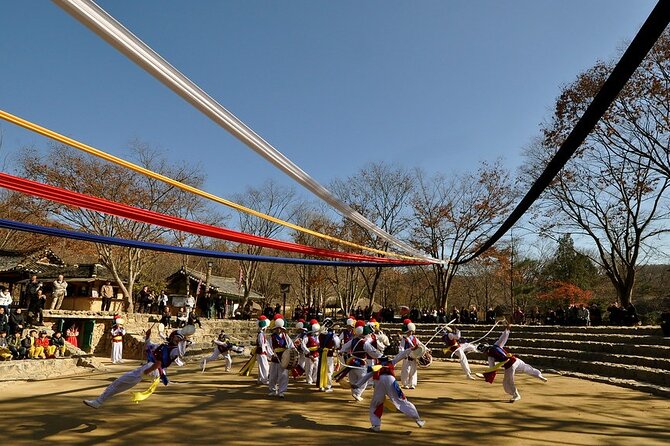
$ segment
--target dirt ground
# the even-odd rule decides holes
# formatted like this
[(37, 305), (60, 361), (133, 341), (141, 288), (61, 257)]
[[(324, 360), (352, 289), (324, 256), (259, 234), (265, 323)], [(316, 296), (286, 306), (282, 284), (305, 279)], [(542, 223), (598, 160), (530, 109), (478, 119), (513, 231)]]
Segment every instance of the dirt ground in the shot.
[[(452, 444), (475, 445), (670, 445), (670, 400), (618, 387), (550, 374), (548, 384), (523, 374), (516, 378), (523, 399), (512, 404), (502, 389), (500, 375), (492, 385), (482, 381), (465, 381), (458, 364), (434, 362), (428, 369), (419, 369), (419, 388), (405, 391), (408, 399), (413, 402), (427, 423), (423, 429), (400, 413), (384, 411), (382, 433), (370, 432), (368, 415), (370, 390), (364, 402), (354, 403), (348, 390), (337, 387), (333, 393), (320, 393), (302, 383), (291, 382), (285, 401), (268, 397), (266, 388), (255, 385), (254, 379), (224, 372), (222, 360), (210, 364), (206, 373), (201, 374), (196, 363), (170, 369), (172, 382), (168, 387), (160, 386), (154, 395), (139, 404), (130, 403), (130, 392), (118, 395), (97, 411), (82, 404), (82, 399), (95, 398), (118, 374), (139, 364), (134, 361), (121, 365), (109, 365), (113, 373), (101, 373), (43, 381), (0, 383), (0, 409), (4, 438), (12, 445), (36, 444), (75, 445), (185, 444), (204, 445), (228, 444), (233, 445), (331, 445), (366, 444), (395, 445)], [(149, 382), (143, 382), (134, 390), (146, 390)], [(236, 370), (244, 359), (236, 357)], [(474, 364), (475, 371), (484, 368)]]

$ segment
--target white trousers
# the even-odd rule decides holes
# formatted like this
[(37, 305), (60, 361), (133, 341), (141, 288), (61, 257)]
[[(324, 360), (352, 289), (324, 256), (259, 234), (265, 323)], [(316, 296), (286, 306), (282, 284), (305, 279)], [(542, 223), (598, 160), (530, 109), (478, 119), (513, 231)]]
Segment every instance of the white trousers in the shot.
[(318, 358), (306, 357), (304, 370), (305, 368), (306, 382), (308, 384), (314, 384), (317, 378), (317, 374)]
[(518, 395), (518, 390), (515, 384), (515, 373), (524, 373), (538, 378), (541, 376), (541, 372), (523, 361), (517, 358), (512, 366), (505, 370), (503, 382), (503, 388), (506, 393), (513, 396)]
[[(130, 389), (142, 381), (145, 376), (143, 373), (146, 369), (150, 368), (153, 364), (151, 363), (147, 363), (122, 375), (110, 384), (95, 401), (102, 404), (109, 398), (117, 394)], [(158, 370), (154, 370), (150, 375), (154, 378), (158, 377)]]
[(214, 348), (212, 354), (208, 357), (202, 359), (201, 364), (203, 371), (206, 367), (206, 363), (216, 360), (222, 355), (225, 361), (225, 366), (226, 370), (230, 370), (232, 366), (232, 359), (229, 353), (222, 354), (218, 348)]
[(258, 369), (259, 373), (258, 382), (262, 384), (268, 384), (269, 374), (269, 363), (267, 355), (261, 354), (257, 354), (257, 359)]
[(117, 363), (122, 361), (123, 343), (124, 342), (112, 342), (111, 359), (112, 363)]
[(468, 343), (464, 343), (453, 353), (459, 360), (461, 367), (465, 373), (468, 378), (472, 374), (467, 358), (466, 354), (471, 352), (475, 352), (477, 351), (476, 347), (472, 344)]
[(378, 381), (375, 382), (375, 386), (370, 406), (370, 419), (372, 426), (381, 426), (381, 418), (383, 413), (385, 397), (388, 397), (397, 409), (408, 417), (415, 420), (420, 418), (417, 409), (412, 403), (407, 400), (394, 376), (388, 375), (381, 375)]
[(367, 387), (369, 381), (367, 381), (358, 387), (355, 387), (355, 383), (358, 383), (363, 377), (366, 373), (365, 369), (360, 369), (352, 368), (348, 374), (350, 383), (352, 383), (352, 387), (351, 391), (353, 396), (361, 397)]
[(417, 361), (406, 358), (403, 362), (401, 373), (401, 377), (402, 385), (408, 387), (417, 385)]
[(288, 370), (284, 369), (279, 363), (270, 362), (269, 378), (269, 386), (270, 392), (274, 392), (277, 394), (286, 393), (288, 386)]
[(332, 388), (332, 378), (334, 370), (334, 357), (327, 357), (327, 376), (326, 389), (328, 389)]

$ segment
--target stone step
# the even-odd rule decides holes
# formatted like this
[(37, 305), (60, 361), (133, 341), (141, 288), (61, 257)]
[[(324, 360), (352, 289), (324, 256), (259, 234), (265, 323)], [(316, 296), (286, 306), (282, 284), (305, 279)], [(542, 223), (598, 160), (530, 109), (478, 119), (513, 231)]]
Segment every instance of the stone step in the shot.
[(670, 347), (665, 346), (625, 344), (601, 342), (597, 341), (583, 341), (578, 343), (567, 340), (522, 339), (510, 339), (506, 347), (515, 352), (521, 351), (525, 348), (534, 348), (545, 349), (546, 351), (559, 350), (572, 350), (577, 349), (588, 352), (596, 352), (612, 354), (618, 354), (649, 357), (664, 359), (670, 359)]
[(48, 379), (94, 372), (102, 368), (95, 366), (92, 362), (80, 357), (65, 357), (54, 359), (28, 359), (4, 361), (0, 362), (0, 381), (35, 380), (44, 380)]
[(585, 362), (574, 359), (543, 355), (526, 354), (519, 357), (532, 366), (542, 369), (550, 369), (596, 375), (606, 377), (638, 381), (664, 387), (670, 387), (670, 372), (651, 368), (638, 366), (595, 361)]
[[(551, 355), (558, 357), (567, 358), (577, 360), (584, 362), (604, 362), (637, 366), (646, 367), (670, 372), (670, 359), (620, 354), (613, 354), (598, 352), (587, 352), (580, 350), (552, 350)], [(539, 348), (531, 348), (527, 347), (519, 350), (520, 356), (527, 355), (547, 355), (547, 350)]]
[[(623, 334), (643, 336), (652, 336), (663, 337), (663, 333), (660, 326), (638, 326), (634, 327), (612, 326), (600, 326), (596, 327), (539, 325), (512, 325), (512, 333), (523, 333), (527, 332), (542, 333), (561, 333), (568, 332), (576, 334), (578, 333), (597, 334)], [(492, 325), (480, 324), (459, 324), (453, 326), (458, 328), (465, 333), (475, 331), (484, 333), (490, 329)], [(416, 324), (417, 332), (421, 332), (425, 333), (430, 332), (434, 333), (439, 324), (421, 324)], [(382, 324), (382, 330), (400, 330), (402, 325), (392, 324)], [(494, 331), (500, 332), (503, 327), (499, 323)]]

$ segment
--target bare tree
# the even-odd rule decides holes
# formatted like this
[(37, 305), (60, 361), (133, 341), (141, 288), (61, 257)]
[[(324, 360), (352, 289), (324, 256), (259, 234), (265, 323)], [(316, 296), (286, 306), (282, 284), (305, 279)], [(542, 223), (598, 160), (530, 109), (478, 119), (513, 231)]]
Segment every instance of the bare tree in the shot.
[(415, 220), (412, 229), (412, 243), (435, 258), (452, 261), (434, 265), (422, 269), (432, 289), (437, 308), (446, 308), (448, 295), (452, 282), (460, 267), (456, 262), (475, 250), (487, 238), (490, 231), (498, 225), (502, 217), (508, 213), (514, 197), (509, 174), (497, 161), (493, 166), (483, 163), (477, 172), (448, 178), (439, 174), (429, 179), (421, 172), (417, 172), (418, 186), (412, 200)]
[[(45, 156), (41, 157), (36, 150), (25, 150), (20, 158), (20, 167), (26, 177), (70, 190), (176, 216), (203, 219), (204, 205), (201, 199), (174, 187), (123, 168), (74, 152), (64, 145), (52, 145)], [(37, 208), (48, 211), (60, 222), (72, 228), (100, 235), (155, 242), (162, 242), (171, 239), (171, 230), (84, 209), (66, 206), (41, 199)], [(159, 254), (136, 248), (122, 248), (96, 242), (99, 259), (112, 273), (125, 297), (128, 311), (133, 311), (133, 286), (143, 272), (145, 264)], [(197, 167), (181, 166), (171, 167), (158, 151), (136, 142), (131, 148), (141, 166), (197, 187), (204, 181)]]
[[(396, 236), (403, 234), (409, 226), (411, 213), (409, 203), (413, 189), (414, 179), (411, 173), (405, 168), (398, 166), (392, 166), (381, 162), (367, 165), (356, 174), (344, 180), (335, 180), (331, 186), (334, 193), (358, 212), (389, 234)], [(380, 267), (360, 269), (359, 273), (363, 279), (369, 300), (369, 307), (373, 306), (376, 292), (384, 268)], [(366, 230), (356, 227), (350, 230), (352, 236), (359, 235), (353, 239), (367, 246), (386, 251), (389, 249), (389, 242)], [(345, 222), (346, 226), (353, 223)]]
[[(661, 96), (656, 95), (656, 89), (664, 90), (657, 82), (668, 84), (667, 80), (655, 79), (648, 69), (637, 73), (600, 121), (581, 147), (545, 192), (538, 206), (539, 217), (536, 222), (543, 232), (554, 234), (569, 233), (590, 241), (595, 247), (597, 254), (591, 258), (600, 266), (611, 282), (622, 304), (631, 302), (637, 268), (659, 235), (667, 231), (668, 203), (665, 197), (670, 177), (659, 168), (658, 154), (668, 150), (668, 102), (667, 87)], [(560, 145), (599, 89), (612, 67), (605, 64), (599, 64), (579, 76), (573, 84), (565, 87), (557, 102), (552, 121), (544, 126), (542, 140), (532, 146), (526, 153), (525, 179), (530, 182)], [(656, 63), (658, 68), (668, 64), (667, 59), (662, 65), (658, 59), (657, 49), (653, 56), (657, 62), (645, 61), (646, 68)]]

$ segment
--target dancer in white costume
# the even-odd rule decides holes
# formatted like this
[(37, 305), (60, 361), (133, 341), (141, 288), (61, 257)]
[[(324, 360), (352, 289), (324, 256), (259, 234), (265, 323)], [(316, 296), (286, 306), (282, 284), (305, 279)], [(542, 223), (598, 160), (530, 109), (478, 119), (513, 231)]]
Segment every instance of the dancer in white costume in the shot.
[(452, 356), (456, 356), (459, 360), (461, 367), (465, 373), (467, 378), (473, 380), (477, 378), (472, 374), (466, 354), (468, 353), (477, 351), (476, 345), (466, 342), (462, 339), (460, 330), (446, 326), (446, 333), (442, 336), (442, 340), (446, 345), (445, 352)]
[(266, 336), (266, 329), (269, 325), (269, 321), (265, 315), (261, 315), (259, 318), (258, 323), (259, 330), (256, 342), (256, 356), (259, 374), (258, 379), (259, 384), (267, 385), (268, 383), (269, 366), (268, 357), (268, 350), (267, 346), (268, 344)]
[(405, 350), (392, 360), (385, 356), (379, 357), (379, 364), (368, 368), (369, 371), (362, 377), (358, 384), (360, 386), (372, 379), (375, 381), (373, 394), (370, 405), (370, 412), (371, 430), (377, 432), (381, 431), (381, 418), (383, 413), (385, 400), (387, 396), (394, 406), (401, 412), (416, 422), (419, 427), (423, 427), (425, 423), (420, 417), (416, 407), (411, 402), (407, 400), (398, 383), (395, 377), (394, 367), (397, 362), (408, 357), (411, 350)]
[(541, 372), (505, 350), (504, 347), (509, 337), (511, 324), (508, 322), (506, 327), (497, 341), (492, 345), (488, 345), (484, 343), (478, 345), (476, 349), (488, 355), (489, 370), (483, 373), (481, 377), (485, 378), (487, 382), (493, 383), (498, 369), (504, 368), (503, 390), (513, 397), (510, 400), (512, 403), (521, 399), (521, 397), (515, 384), (515, 373), (524, 373), (538, 378), (544, 382), (548, 381)]
[(346, 368), (350, 383), (352, 384), (351, 392), (354, 399), (358, 401), (362, 401), (362, 394), (366, 389), (368, 384), (368, 380), (360, 381), (365, 372), (364, 368), (367, 364), (367, 359), (375, 359), (383, 356), (380, 352), (372, 346), (369, 336), (373, 329), (363, 321), (357, 321), (355, 329), (355, 337), (345, 344), (341, 349), (341, 353), (350, 355), (346, 362), (350, 367)]
[[(412, 389), (416, 388), (418, 379), (417, 366), (417, 362), (415, 358), (409, 357), (409, 351), (403, 363), (401, 371), (401, 379), (403, 387), (406, 388)], [(399, 345), (399, 352), (401, 353), (406, 350), (416, 350), (419, 346), (419, 340), (414, 334), (417, 326), (408, 319), (403, 322), (403, 330), (405, 334)]]
[(96, 409), (102, 406), (106, 400), (115, 395), (130, 389), (142, 381), (145, 376), (150, 376), (154, 378), (160, 378), (163, 384), (167, 385), (169, 381), (166, 374), (165, 369), (174, 363), (181, 367), (184, 363), (181, 359), (185, 354), (187, 348), (190, 343), (187, 338), (195, 332), (195, 326), (187, 326), (182, 329), (173, 331), (170, 335), (167, 343), (161, 344), (154, 344), (150, 342), (151, 329), (147, 330), (146, 334), (145, 343), (147, 355), (147, 362), (139, 367), (122, 375), (109, 385), (100, 396), (93, 400), (83, 400), (84, 404)]
[(301, 344), (302, 351), (305, 357), (305, 365), (304, 367), (307, 385), (311, 385), (315, 383), (317, 378), (317, 367), (320, 347), (318, 335), (321, 327), (316, 319), (312, 319), (307, 327), (306, 327), (308, 331), (306, 336)]
[(202, 372), (204, 373), (207, 363), (216, 360), (220, 356), (222, 356), (225, 362), (225, 372), (229, 372), (232, 367), (232, 359), (230, 353), (232, 351), (236, 353), (242, 353), (245, 348), (233, 344), (223, 330), (217, 338), (212, 341), (215, 345), (213, 352), (209, 357), (202, 359), (201, 364)]
[(115, 318), (115, 322), (111, 330), (112, 342), (111, 359), (112, 363), (117, 364), (123, 362), (122, 356), (123, 348), (123, 336), (127, 333), (123, 325), (125, 321), (121, 318)]
[(288, 387), (288, 370), (283, 368), (281, 364), (281, 359), (284, 354), (290, 354), (285, 350), (295, 349), (293, 342), (284, 329), (285, 322), (281, 316), (277, 314), (275, 316), (273, 332), (267, 343), (268, 355), (271, 357), (269, 375), (269, 396), (277, 396), (283, 399)]

